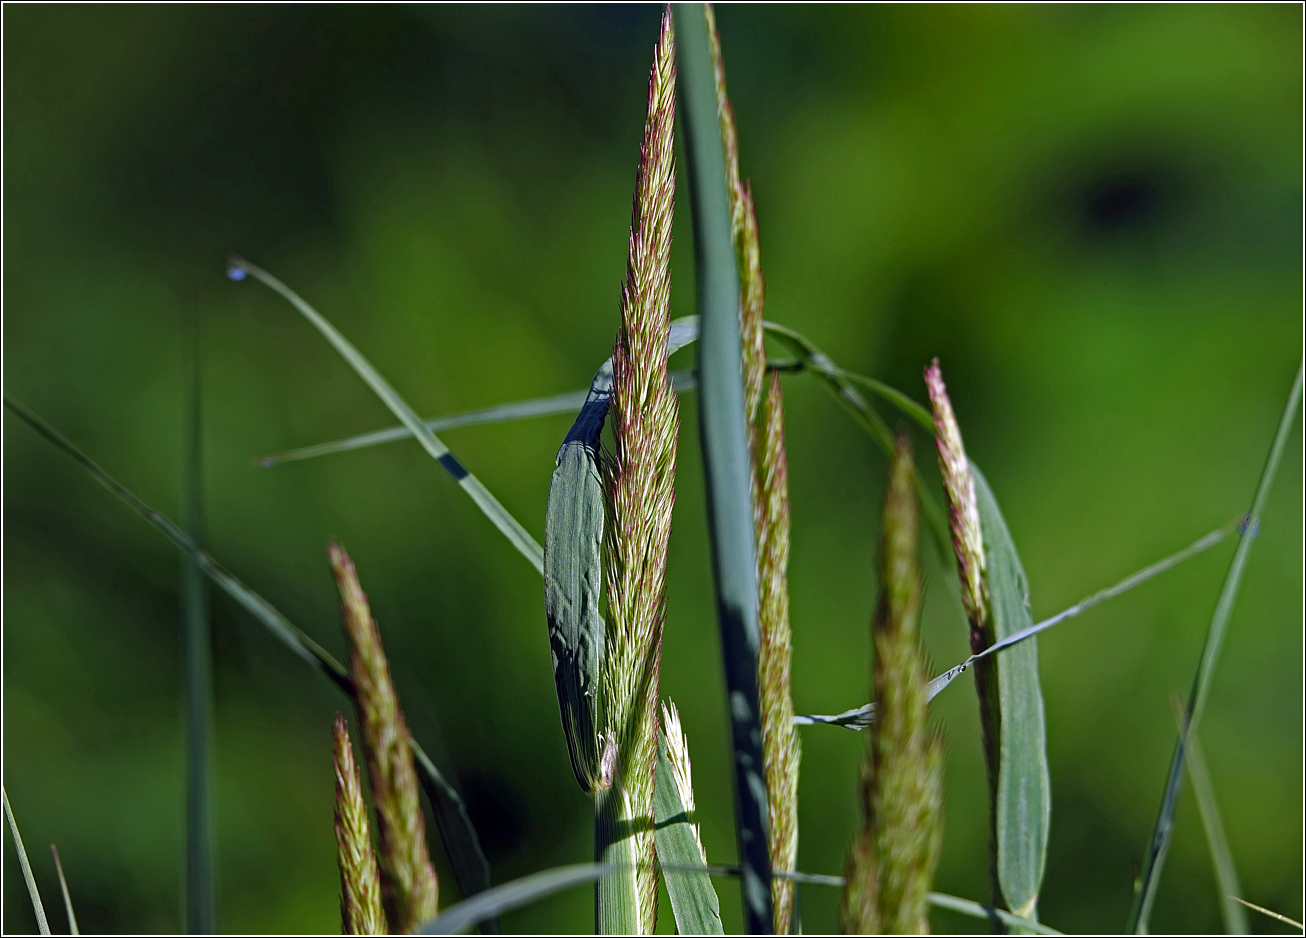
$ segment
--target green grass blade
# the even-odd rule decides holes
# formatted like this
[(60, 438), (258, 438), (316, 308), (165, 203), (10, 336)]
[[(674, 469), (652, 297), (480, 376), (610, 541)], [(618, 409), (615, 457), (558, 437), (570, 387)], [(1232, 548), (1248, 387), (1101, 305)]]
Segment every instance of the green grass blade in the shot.
[(0, 794), (3, 798), (3, 806), (18, 855), (41, 935), (51, 935), (42, 902), (12, 810), (6, 791), (0, 785)]
[[(39, 434), (80, 464), (102, 485), (157, 528), (188, 556), (194, 556), (203, 572), (221, 589), (247, 611), (294, 654), (315, 667), (352, 699), (354, 688), (347, 669), (319, 644), (292, 623), (272, 605), (228, 572), (167, 517), (149, 506), (118, 482), (43, 419), (15, 400), (5, 397), (4, 404)], [(457, 793), (414, 741), (414, 753), (423, 774), (423, 784), (432, 800), (436, 822), (460, 888), (465, 895), (475, 894), (489, 882), (488, 866), (463, 804)]]
[(1306, 927), (1301, 923), (1278, 913), (1235, 896), (1230, 895), (1226, 897), (1249, 908), (1299, 929)]
[[(186, 842), (184, 904), (185, 926), (188, 934), (214, 934), (215, 918), (210, 765), (212, 710), (212, 674), (208, 582), (194, 551), (183, 555), (181, 599), (182, 619), (183, 704), (186, 735)], [(201, 327), (197, 317), (194, 328), (184, 481), (187, 531), (197, 548), (204, 548), (202, 485), (202, 364)]]
[[(1024, 641), (994, 660), (1000, 718), (995, 809), (998, 883), (1010, 910), (1023, 917), (1035, 919), (1038, 894), (1045, 870), (1051, 807), (1050, 779), (1046, 751), (1046, 729), (1035, 641)], [(971, 462), (987, 564), (986, 574), (995, 640), (1000, 641), (1032, 627), (1028, 584), (1020, 559), (994, 494), (980, 470)]]
[[(514, 402), (427, 420), (424, 424), (433, 432), (470, 426), (478, 426), (575, 412), (584, 404), (589, 391), (580, 390), (531, 400)], [(261, 468), (269, 468), (286, 463), (413, 438), (413, 433), (405, 426), (400, 425), (353, 436), (347, 438), (254, 458), (254, 465)], [(687, 370), (670, 374), (677, 394), (692, 390), (696, 387), (696, 376)]]
[[(805, 370), (816, 374), (841, 405), (890, 458), (893, 453), (893, 436), (887, 424), (853, 384), (860, 381), (883, 395), (932, 433), (933, 420), (929, 413), (905, 395), (880, 382), (844, 371), (835, 364), (832, 359), (801, 334), (785, 326), (769, 321), (764, 324), (766, 331), (781, 341), (797, 355)], [(943, 564), (950, 570), (955, 566), (947, 518), (936, 496), (918, 476), (917, 489), (922, 512), (928, 523), (934, 545)]]
[(228, 272), (234, 279), (242, 279), (248, 274), (283, 296), (316, 328), (418, 440), (426, 451), (452, 476), (483, 512), (538, 571), (543, 570), (543, 552), (541, 547), (484, 486), (475, 475), (471, 474), (421, 420), (407, 403), (359, 351), (316, 310), (278, 279), (264, 270), (240, 258), (233, 258)]
[[(1189, 737), (1187, 764), (1211, 854), (1219, 892), (1222, 915), (1227, 934), (1238, 935), (1251, 934), (1245, 910), (1233, 897), (1242, 891), (1233, 857), (1225, 832), (1214, 789), (1197, 735), (1193, 733)], [(1183, 731), (1183, 704), (1177, 695), (1172, 695), (1171, 702), (1175, 712), (1177, 729)]]
[(679, 934), (723, 935), (718, 896), (706, 868), (699, 868), (706, 862), (692, 819), (682, 798), (673, 769), (668, 757), (666, 737), (664, 733), (659, 739), (654, 805), (654, 820), (657, 854)]
[(435, 919), (418, 928), (418, 934), (457, 934), (465, 932), (478, 922), (529, 904), (554, 894), (595, 880), (614, 871), (610, 864), (586, 863), (559, 867), (538, 872), (490, 889), (450, 907)]
[[(1057, 614), (1016, 632), (932, 679), (929, 685), (929, 700), (933, 698), (977, 661), (1018, 644), (1039, 633), (1078, 615), (1097, 604), (1120, 595), (1221, 542), (1238, 528), (1240, 519), (1235, 519), (1227, 524), (1214, 530), (1183, 549), (1090, 596)], [(795, 715), (795, 725), (837, 725), (854, 730), (866, 729), (875, 718), (875, 703), (868, 704), (836, 715)]]
[(51, 849), (56, 867), (71, 935), (80, 935), (71, 899), (70, 894), (57, 849), (55, 845), (51, 843)]
[(700, 419), (715, 586), (731, 721), (735, 774), (736, 833), (743, 872), (742, 883), (746, 931), (768, 935), (772, 930), (767, 794), (763, 766), (756, 677), (759, 637), (751, 472), (745, 424), (739, 322), (739, 281), (729, 219), (724, 156), (704, 8), (698, 4), (677, 4), (674, 8), (679, 90), (692, 202), (698, 308), (701, 334), (699, 343)]
[(1130, 933), (1145, 933), (1169, 846), (1175, 810), (1182, 781), (1187, 738), (1199, 724), (1209, 692), (1214, 671), (1259, 521), (1260, 513), (1266, 501), (1302, 397), (1304, 363), (1299, 366), (1259, 480), (1251, 507), (1214, 611), (1188, 701), (1183, 728), (1177, 741), (1165, 790), (1154, 829), (1139, 888), (1129, 917), (1127, 929)]

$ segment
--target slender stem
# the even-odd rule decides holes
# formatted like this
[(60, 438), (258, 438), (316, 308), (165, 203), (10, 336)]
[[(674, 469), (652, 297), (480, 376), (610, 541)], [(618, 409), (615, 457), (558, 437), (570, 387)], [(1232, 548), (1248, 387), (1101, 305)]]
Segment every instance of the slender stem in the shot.
[(1262, 472), (1251, 507), (1213, 615), (1188, 701), (1140, 884), (1130, 914), (1127, 931), (1136, 934), (1145, 934), (1171, 839), (1174, 815), (1182, 782), (1188, 737), (1199, 724), (1209, 693), (1212, 678), (1259, 521), (1259, 516), (1267, 498), (1302, 396), (1304, 362), (1299, 367)]
[(0, 785), (0, 795), (3, 799), (3, 806), (18, 855), (21, 867), (36, 917), (40, 935), (51, 935), (43, 905), (17, 825), (6, 793)]

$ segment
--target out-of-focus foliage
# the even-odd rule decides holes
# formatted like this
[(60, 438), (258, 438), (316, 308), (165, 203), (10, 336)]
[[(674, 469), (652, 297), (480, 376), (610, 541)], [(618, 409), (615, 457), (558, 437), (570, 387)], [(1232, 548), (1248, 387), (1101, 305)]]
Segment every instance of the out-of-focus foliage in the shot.
[[(269, 291), (221, 277), (229, 249), (269, 268), (329, 316), (420, 412), (430, 415), (584, 387), (613, 344), (656, 7), (19, 7), (4, 9), (4, 390), (34, 407), (145, 499), (180, 518), (188, 314), (206, 317), (205, 465), (211, 552), (340, 655), (326, 541), (341, 537), (364, 572), (414, 734), (463, 787), (499, 880), (590, 857), (590, 806), (572, 781), (553, 691), (539, 578), (414, 442), (263, 471), (250, 457), (390, 424), (386, 410), (297, 314)], [(920, 367), (940, 355), (969, 451), (992, 482), (1026, 566), (1039, 619), (1245, 511), (1301, 350), (1301, 10), (1295, 6), (728, 8), (718, 10), (746, 176), (753, 178), (771, 318), (798, 328), (848, 366), (925, 398)], [(31, 844), (58, 842), (84, 931), (170, 931), (179, 926), (183, 808), (177, 553), (19, 422), (4, 429), (4, 746), (6, 786)], [(1231, 544), (1040, 638), (1054, 805), (1042, 918), (1068, 931), (1121, 928), (1173, 745), (1169, 692), (1189, 686)], [(339, 923), (332, 825), (331, 688), (224, 599), (215, 599), (217, 926), (226, 931), (334, 931)], [(1246, 897), (1299, 919), (1302, 845), (1300, 423), (1263, 522), (1201, 732)], [(882, 455), (811, 380), (786, 377), (793, 531), (794, 701), (801, 712), (836, 712), (864, 701)], [(684, 407), (662, 676), (692, 741), (698, 809), (709, 858), (726, 863), (734, 853), (726, 719), (708, 568), (696, 407)], [(948, 731), (947, 823), (937, 889), (981, 899), (987, 895), (984, 783), (973, 692), (950, 689), (931, 706)], [(570, 417), (449, 431), (445, 441), (539, 539), (552, 461)], [(798, 869), (836, 873), (855, 824), (859, 734), (805, 728)], [(1195, 804), (1186, 793), (1152, 928), (1159, 931), (1219, 928), (1217, 895)], [(927, 550), (923, 637), (939, 669), (965, 655), (961, 606)], [(507, 930), (570, 930), (588, 923), (590, 895), (580, 888), (504, 918)], [(693, 311), (689, 202), (682, 200), (673, 253), (672, 317)], [(34, 927), (11, 846), (6, 847), (4, 929)], [(838, 892), (804, 886), (800, 909), (808, 932), (835, 927)], [(47, 893), (57, 881), (43, 847), (32, 858)], [(935, 931), (985, 925), (935, 911)], [(739, 928), (738, 902), (724, 889), (724, 927)]]

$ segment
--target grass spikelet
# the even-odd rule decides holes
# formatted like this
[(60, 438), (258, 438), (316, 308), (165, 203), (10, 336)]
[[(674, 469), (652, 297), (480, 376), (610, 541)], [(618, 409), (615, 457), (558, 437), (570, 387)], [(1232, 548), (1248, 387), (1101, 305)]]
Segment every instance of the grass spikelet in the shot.
[(438, 909), (438, 879), (430, 861), (408, 727), (400, 709), (376, 623), (372, 618), (352, 561), (340, 544), (331, 544), (328, 553), (341, 598), (342, 624), (349, 648), (348, 662), (355, 689), (355, 703), (362, 728), (365, 755), (377, 818), (382, 896), (393, 930), (406, 933), (436, 916)]
[(354, 758), (352, 745), (344, 717), (337, 712), (333, 731), (334, 751), (333, 762), (336, 786), (334, 824), (341, 884), (341, 909), (343, 934), (370, 935), (388, 933), (381, 900), (381, 889), (377, 861), (371, 842), (367, 810), (362, 794), (361, 782)]
[(918, 516), (910, 442), (899, 436), (891, 469), (882, 522), (880, 596), (872, 628), (874, 651), (873, 684), (880, 714), (870, 731), (861, 784), (864, 825), (854, 837), (847, 863), (847, 878), (841, 911), (844, 930), (850, 933), (916, 934), (926, 931), (930, 886), (942, 842), (942, 740), (927, 729), (927, 681), (917, 632), (920, 603), (920, 575), (917, 553)]
[(633, 863), (630, 875), (619, 873), (601, 880), (598, 890), (598, 931), (652, 933), (656, 919), (656, 880), (652, 820), (657, 748), (657, 702), (667, 549), (674, 493), (678, 405), (667, 374), (667, 337), (670, 290), (669, 263), (674, 195), (673, 129), (675, 106), (675, 66), (672, 23), (669, 7), (662, 19), (649, 85), (646, 124), (633, 204), (627, 273), (621, 296), (621, 322), (613, 354), (613, 381), (610, 410), (615, 448), (602, 467), (610, 522), (603, 533), (604, 586), (608, 604), (607, 653), (600, 677), (600, 734), (604, 747), (604, 782), (611, 766), (611, 787), (599, 790), (596, 801), (596, 860)]

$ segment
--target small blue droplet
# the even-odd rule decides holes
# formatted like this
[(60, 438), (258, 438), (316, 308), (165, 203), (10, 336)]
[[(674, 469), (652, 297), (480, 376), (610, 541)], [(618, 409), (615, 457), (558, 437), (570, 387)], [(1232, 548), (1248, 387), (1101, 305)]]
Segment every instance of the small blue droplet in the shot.
[(243, 267), (233, 265), (228, 268), (227, 273), (228, 278), (233, 281), (242, 281), (247, 277), (248, 273)]

